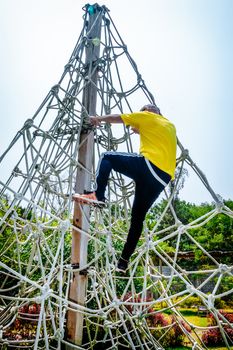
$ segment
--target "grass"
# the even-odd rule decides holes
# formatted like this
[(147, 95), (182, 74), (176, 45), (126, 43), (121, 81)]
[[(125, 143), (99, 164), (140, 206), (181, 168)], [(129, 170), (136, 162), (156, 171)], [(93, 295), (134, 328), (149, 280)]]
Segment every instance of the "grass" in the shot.
[(196, 326), (203, 327), (207, 327), (208, 325), (208, 318), (205, 316), (201, 316), (196, 313), (198, 312), (192, 309), (181, 309), (180, 311), (181, 313), (184, 317), (186, 321)]
[[(180, 311), (184, 318), (187, 322), (199, 327), (208, 327), (208, 317), (207, 317), (204, 315), (202, 316), (198, 314), (196, 309), (180, 309)], [(170, 347), (165, 349), (168, 350), (191, 350), (192, 348), (192, 346), (189, 347), (185, 346), (181, 346), (172, 348)], [(208, 350), (228, 350), (226, 349), (228, 348), (220, 346), (222, 347), (209, 347)], [(233, 346), (229, 349), (233, 350)], [(233, 311), (231, 310), (230, 310), (231, 312)]]
[(207, 327), (208, 325), (208, 319), (206, 317), (202, 317), (193, 315), (194, 316), (184, 316), (187, 321), (188, 322), (196, 326), (203, 327)]

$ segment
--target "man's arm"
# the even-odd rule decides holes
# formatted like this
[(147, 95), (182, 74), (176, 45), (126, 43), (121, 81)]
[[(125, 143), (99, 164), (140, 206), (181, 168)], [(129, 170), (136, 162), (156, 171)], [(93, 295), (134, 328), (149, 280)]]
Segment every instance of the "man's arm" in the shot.
[(91, 116), (89, 117), (91, 125), (98, 126), (102, 123), (100, 122), (113, 123), (123, 123), (123, 121), (120, 114), (108, 114), (110, 115), (96, 116)]
[(138, 128), (132, 127), (131, 126), (131, 131), (132, 129), (133, 133), (138, 134), (140, 134), (140, 132)]

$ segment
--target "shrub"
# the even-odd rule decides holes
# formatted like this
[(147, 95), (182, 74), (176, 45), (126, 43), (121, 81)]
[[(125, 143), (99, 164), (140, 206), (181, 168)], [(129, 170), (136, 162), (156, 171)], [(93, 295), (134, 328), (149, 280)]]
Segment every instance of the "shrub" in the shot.
[[(154, 316), (154, 322), (153, 326), (152, 333), (154, 336), (160, 343), (163, 347), (173, 346), (178, 346), (182, 344), (184, 340), (185, 336), (185, 334), (182, 328), (183, 327), (186, 331), (190, 333), (191, 332), (191, 328), (182, 320), (177, 320), (175, 316), (166, 316), (166, 319), (164, 315), (159, 313), (155, 315)], [(165, 329), (162, 327), (166, 327)]]
[[(164, 347), (181, 345), (183, 342), (185, 337), (185, 333), (182, 328), (184, 328), (187, 332), (191, 333), (191, 328), (181, 319), (177, 320), (174, 315), (171, 316), (164, 313), (159, 312), (155, 313), (155, 310), (151, 307), (146, 309), (145, 308), (146, 315), (145, 315), (148, 327), (151, 329), (151, 333), (160, 343)], [(123, 301), (135, 302), (133, 303), (141, 302), (142, 300), (140, 296), (136, 295), (133, 298), (131, 293), (127, 293)], [(133, 313), (137, 306), (128, 305), (126, 306), (130, 313)], [(146, 302), (147, 301), (151, 301), (151, 298), (147, 298)]]
[[(214, 346), (221, 345), (225, 343), (222, 335), (219, 328), (213, 328), (215, 329), (210, 329), (204, 332), (203, 331), (202, 340), (206, 346)], [(228, 336), (226, 337), (232, 341), (233, 341), (233, 331), (232, 327), (227, 324), (223, 325), (223, 327), (224, 333)], [(228, 313), (221, 311), (220, 310), (221, 315), (229, 322), (233, 325), (233, 313)], [(215, 317), (211, 314), (210, 316), (209, 314), (209, 325), (212, 326), (216, 326), (217, 324)], [(222, 321), (224, 322), (223, 318)]]
[(202, 340), (206, 346), (214, 346), (221, 345), (223, 342), (222, 336), (219, 330), (220, 329), (211, 329), (204, 332), (203, 332), (202, 336)]
[(218, 309), (223, 309), (227, 308), (227, 303), (223, 300), (219, 298), (215, 300), (215, 307)]
[(185, 308), (193, 308), (199, 306), (203, 305), (201, 300), (198, 296), (191, 296), (189, 297), (180, 303), (179, 306)]

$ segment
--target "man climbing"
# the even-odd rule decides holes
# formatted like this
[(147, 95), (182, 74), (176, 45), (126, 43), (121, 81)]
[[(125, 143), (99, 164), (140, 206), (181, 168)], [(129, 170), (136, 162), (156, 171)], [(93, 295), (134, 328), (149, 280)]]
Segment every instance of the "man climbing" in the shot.
[(173, 124), (167, 119), (161, 115), (160, 110), (156, 105), (147, 104), (138, 112), (127, 114), (114, 114), (99, 116), (90, 116), (90, 122), (94, 127), (99, 126), (101, 122), (112, 123), (123, 123), (128, 126), (131, 126), (132, 130), (140, 135), (140, 154), (133, 153), (111, 152), (107, 152), (103, 153), (100, 159), (96, 174), (96, 187), (95, 192), (84, 194), (74, 194), (73, 199), (78, 202), (84, 204), (102, 203), (105, 202), (105, 191), (110, 173), (112, 169), (134, 180), (135, 184), (135, 194), (132, 209), (131, 218), (131, 222), (126, 242), (123, 249), (121, 256), (118, 261), (117, 269), (124, 272), (127, 270), (129, 260), (135, 249), (141, 234), (145, 217), (148, 210), (171, 179), (174, 179), (176, 160), (176, 130)]

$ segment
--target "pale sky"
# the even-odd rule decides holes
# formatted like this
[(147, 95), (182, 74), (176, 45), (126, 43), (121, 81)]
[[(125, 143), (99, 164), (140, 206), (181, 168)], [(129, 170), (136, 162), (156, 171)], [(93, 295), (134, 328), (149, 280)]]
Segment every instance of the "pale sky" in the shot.
[[(107, 0), (98, 4), (108, 6), (112, 18), (131, 55), (136, 62), (139, 70), (147, 86), (152, 93), (163, 114), (175, 123), (178, 136), (184, 147), (188, 149), (191, 157), (207, 177), (214, 191), (225, 199), (233, 199), (232, 160), (233, 112), (233, 71), (232, 67), (233, 57), (233, 0), (147, 0), (141, 1)], [(17, 132), (23, 125), (25, 120), (32, 116), (52, 86), (57, 83), (76, 43), (83, 25), (83, 14), (82, 7), (87, 3), (76, 0), (0, 0), (0, 47), (1, 57), (0, 74), (1, 132), (0, 154), (4, 151)], [(200, 182), (196, 180), (191, 171), (181, 196), (186, 201), (199, 203), (212, 200)]]

